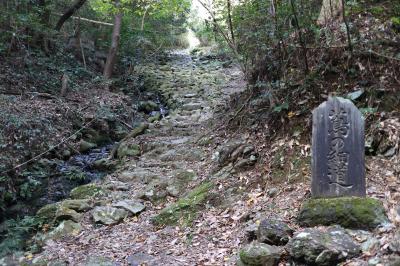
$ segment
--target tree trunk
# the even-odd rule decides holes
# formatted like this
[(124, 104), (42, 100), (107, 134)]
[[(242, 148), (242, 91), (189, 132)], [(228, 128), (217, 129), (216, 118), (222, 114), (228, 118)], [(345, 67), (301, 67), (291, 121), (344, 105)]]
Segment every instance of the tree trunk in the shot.
[(122, 21), (122, 13), (119, 13), (115, 15), (114, 24), (112, 35), (111, 47), (110, 47), (103, 73), (104, 78), (108, 79), (111, 78), (116, 59), (116, 57), (118, 49), (120, 37), (120, 33)]
[(57, 23), (55, 27), (55, 30), (60, 31), (62, 27), (66, 20), (70, 18), (79, 8), (81, 8), (86, 1), (87, 0), (77, 0), (74, 5), (67, 10), (60, 18)]
[(308, 74), (309, 70), (308, 62), (307, 51), (305, 41), (303, 37), (302, 30), (299, 23), (296, 8), (294, 2), (294, 0), (290, 0), (292, 10), (294, 18), (295, 25), (297, 29), (299, 38), (299, 41), (303, 51), (302, 53), (304, 62), (304, 72), (305, 76)]
[(233, 30), (233, 26), (231, 14), (231, 0), (227, 0), (227, 4), (228, 18), (228, 22), (229, 28), (231, 35), (232, 42), (235, 43), (235, 39)]
[(320, 25), (325, 25), (339, 18), (339, 20), (341, 16), (340, 16), (342, 8), (342, 1), (340, 0), (323, 0), (323, 1), (320, 13), (317, 22)]

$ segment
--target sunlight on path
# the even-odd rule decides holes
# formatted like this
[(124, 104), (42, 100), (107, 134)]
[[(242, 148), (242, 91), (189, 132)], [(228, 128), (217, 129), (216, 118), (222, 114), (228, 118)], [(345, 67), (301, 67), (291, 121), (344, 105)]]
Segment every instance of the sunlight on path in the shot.
[(188, 50), (192, 50), (200, 45), (200, 41), (196, 36), (194, 32), (189, 27), (187, 33), (187, 38), (189, 45)]

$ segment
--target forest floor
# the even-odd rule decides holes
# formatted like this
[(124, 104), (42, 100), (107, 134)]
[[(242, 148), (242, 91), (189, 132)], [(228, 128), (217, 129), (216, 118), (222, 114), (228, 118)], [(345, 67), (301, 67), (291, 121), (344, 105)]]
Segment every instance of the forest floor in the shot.
[[(141, 156), (125, 157), (119, 164), (117, 170), (98, 183), (102, 185), (113, 183), (124, 189), (114, 189), (100, 199), (100, 205), (110, 205), (121, 200), (132, 199), (142, 199), (146, 208), (140, 215), (126, 218), (119, 224), (107, 226), (94, 224), (92, 220), (92, 212), (86, 212), (81, 220), (82, 231), (72, 235), (46, 241), (42, 252), (33, 256), (36, 261), (58, 262), (65, 265), (235, 265), (239, 248), (248, 242), (247, 229), (265, 218), (278, 218), (288, 223), (291, 228), (301, 230), (295, 221), (302, 202), (310, 196), (310, 138), (287, 133), (269, 140), (267, 130), (255, 133), (250, 128), (235, 132), (227, 131), (217, 125), (224, 124), (222, 106), (229, 104), (230, 96), (246, 89), (246, 85), (238, 68), (233, 65), (223, 67), (220, 61), (207, 58), (192, 57), (186, 53), (178, 52), (172, 54), (165, 65), (149, 64), (142, 67), (145, 72), (153, 73), (164, 84), (158, 89), (161, 95), (174, 100), (176, 108), (160, 121), (151, 123), (145, 134), (123, 140), (130, 145), (136, 144), (141, 147)], [(398, 182), (396, 165), (393, 158), (367, 157), (367, 196), (382, 199), (391, 221), (395, 225), (400, 222), (400, 216), (396, 209), (400, 194), (397, 190)], [(185, 216), (178, 217), (176, 225), (162, 226), (154, 222), (154, 218), (167, 206), (187, 196), (188, 192), (208, 182), (213, 184), (207, 192), (207, 200), (200, 209), (193, 210), (189, 219)], [(372, 232), (379, 244), (358, 258), (348, 262), (344, 265), (362, 265), (371, 258), (385, 256), (393, 232), (393, 227)], [(224, 156), (227, 150), (231, 152), (239, 146), (249, 151), (226, 163)], [(181, 175), (190, 176), (182, 182)], [(26, 254), (31, 259), (33, 255)], [(285, 265), (284, 259), (280, 264)]]

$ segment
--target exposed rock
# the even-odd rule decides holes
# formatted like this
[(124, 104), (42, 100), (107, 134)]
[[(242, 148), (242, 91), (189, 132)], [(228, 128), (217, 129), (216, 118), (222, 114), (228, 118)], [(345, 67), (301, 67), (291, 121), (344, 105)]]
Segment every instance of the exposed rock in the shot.
[(64, 206), (62, 205), (58, 207), (58, 208), (55, 215), (56, 219), (56, 220), (60, 221), (67, 220), (71, 220), (77, 222), (79, 222), (82, 217), (82, 214), (80, 214), (74, 210), (67, 208)]
[(252, 223), (246, 227), (245, 230), (246, 236), (248, 241), (252, 241), (257, 239), (257, 237), (258, 225), (256, 223)]
[(201, 205), (205, 203), (208, 197), (209, 192), (213, 188), (213, 184), (209, 182), (206, 182), (191, 191), (184, 197), (178, 200), (177, 202), (170, 205), (163, 209), (159, 214), (152, 218), (152, 222), (157, 225), (170, 225), (175, 224), (179, 221), (185, 225), (189, 224), (194, 220)]
[(147, 121), (150, 123), (154, 123), (153, 122), (161, 120), (161, 114), (160, 112), (156, 112), (150, 117), (149, 117)]
[(85, 199), (93, 197), (98, 196), (105, 194), (105, 190), (101, 187), (95, 184), (95, 183), (92, 183), (80, 186), (79, 186), (70, 191), (70, 197), (73, 199)]
[(143, 168), (136, 168), (134, 169), (125, 171), (119, 174), (118, 177), (119, 180), (125, 182), (129, 182), (136, 181), (145, 183), (149, 183), (150, 182), (154, 179), (158, 179), (159, 177), (158, 175), (151, 171), (147, 169)]
[(37, 211), (36, 216), (37, 217), (45, 223), (50, 224), (55, 220), (57, 209), (58, 211), (59, 203), (53, 203), (51, 204), (47, 204)]
[(120, 209), (108, 206), (99, 206), (94, 208), (92, 212), (92, 216), (94, 220), (94, 222), (99, 223), (105, 224), (106, 225), (110, 225), (119, 223), (120, 221), (124, 219), (128, 216), (128, 212), (124, 209)]
[(285, 245), (289, 240), (293, 233), (293, 230), (289, 228), (287, 224), (279, 220), (269, 219), (265, 219), (261, 221), (257, 231), (257, 237), (258, 241), (268, 244), (275, 245)]
[(150, 112), (159, 110), (159, 108), (158, 104), (154, 102), (149, 100), (150, 101), (143, 101), (139, 102), (138, 109), (140, 111), (147, 112), (145, 113), (150, 113)]
[(400, 233), (399, 231), (395, 233), (395, 234), (391, 240), (389, 246), (389, 250), (394, 253), (400, 254)]
[(98, 144), (93, 143), (83, 140), (81, 140), (79, 144), (79, 152), (84, 153), (98, 146), (96, 145)]
[(131, 266), (140, 266), (144, 265), (149, 266), (154, 266), (158, 265), (154, 262), (155, 258), (152, 256), (144, 253), (137, 253), (133, 255), (132, 255), (127, 258), (128, 265)]
[(227, 143), (220, 147), (213, 158), (218, 162), (219, 167), (223, 167), (233, 162), (233, 167), (239, 170), (239, 169), (254, 165), (256, 163), (257, 159), (254, 146), (247, 144), (242, 141), (238, 140), (234, 140)]
[(141, 123), (141, 124), (134, 128), (125, 138), (126, 139), (134, 138), (145, 133), (146, 129), (148, 129), (149, 125), (146, 123)]
[(204, 158), (204, 154), (201, 150), (197, 149), (192, 149), (188, 150), (187, 148), (183, 149), (182, 148), (177, 150), (175, 149), (171, 149), (160, 155), (159, 158), (162, 161), (177, 161), (181, 160), (192, 161), (200, 161)]
[(183, 110), (190, 111), (201, 109), (202, 109), (202, 104), (200, 103), (186, 103), (188, 104), (184, 104), (182, 107)]
[(268, 189), (267, 193), (270, 198), (272, 198), (276, 196), (278, 194), (279, 190), (276, 188), (270, 188), (272, 189)]
[(124, 201), (120, 201), (114, 204), (113, 203), (113, 207), (122, 208), (130, 212), (135, 215), (138, 214), (143, 211), (146, 207), (141, 202), (133, 200), (122, 200)]
[(120, 143), (120, 144), (117, 151), (117, 156), (120, 160), (121, 159), (128, 156), (139, 156), (141, 153), (140, 146), (136, 144), (128, 143), (124, 141)]
[(45, 240), (51, 239), (56, 240), (54, 239), (59, 239), (65, 236), (73, 235), (77, 235), (82, 229), (81, 225), (78, 223), (68, 220), (64, 221), (62, 221), (59, 225), (45, 236)]
[(303, 204), (298, 217), (298, 221), (301, 226), (306, 226), (310, 227), (318, 225), (327, 225), (338, 224), (346, 228), (363, 229), (371, 229), (388, 222), (388, 220), (382, 203), (378, 200), (370, 198), (344, 197), (340, 198), (318, 199), (310, 199)]
[(323, 266), (336, 265), (341, 262), (358, 255), (361, 251), (359, 245), (354, 242), (344, 229), (339, 226), (334, 226), (326, 229), (326, 230), (315, 228), (308, 228), (303, 231), (295, 233), (294, 237), (288, 243), (287, 248), (292, 258), (296, 261), (306, 263), (306, 265), (319, 265)]
[(61, 202), (61, 206), (66, 208), (74, 210), (80, 212), (87, 211), (91, 209), (92, 209), (93, 205), (90, 199), (82, 199), (68, 200), (68, 199)]
[(245, 265), (260, 266), (273, 266), (278, 265), (282, 252), (282, 251), (279, 247), (271, 246), (263, 243), (253, 242), (241, 249), (239, 254), (241, 262)]
[(102, 171), (104, 171), (113, 170), (116, 166), (116, 162), (107, 158), (105, 158), (97, 160), (93, 163), (92, 168)]
[(105, 189), (116, 191), (128, 191), (129, 189), (129, 184), (125, 183), (126, 182), (116, 181), (110, 181), (104, 184), (104, 186)]
[(111, 259), (104, 257), (90, 257), (83, 262), (82, 266), (114, 266), (116, 265)]

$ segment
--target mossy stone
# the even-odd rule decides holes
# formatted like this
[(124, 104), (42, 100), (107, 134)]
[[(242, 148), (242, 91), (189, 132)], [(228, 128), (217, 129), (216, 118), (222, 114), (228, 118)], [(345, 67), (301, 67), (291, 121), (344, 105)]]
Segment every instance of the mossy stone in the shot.
[(93, 197), (98, 195), (102, 195), (106, 193), (105, 192), (103, 188), (95, 184), (91, 183), (91, 184), (82, 185), (75, 188), (70, 192), (70, 197), (73, 199), (85, 199)]
[(47, 204), (37, 211), (36, 216), (38, 218), (43, 222), (46, 223), (53, 223), (54, 219), (55, 221), (57, 211), (59, 207), (59, 203), (53, 203), (51, 204)]
[(123, 158), (127, 156), (139, 156), (141, 153), (140, 146), (136, 144), (129, 144), (125, 142), (122, 142), (118, 148), (117, 152), (117, 156), (119, 159)]
[(202, 184), (195, 188), (191, 191), (185, 196), (180, 199), (176, 202), (168, 206), (162, 210), (159, 214), (152, 218), (152, 222), (156, 225), (171, 225), (175, 224), (179, 222), (183, 225), (188, 225), (196, 218), (198, 210), (200, 209), (201, 205), (205, 203), (208, 197), (210, 191), (214, 186), (212, 182), (207, 182)]
[(319, 199), (310, 199), (303, 204), (298, 217), (298, 223), (302, 226), (306, 226), (311, 227), (319, 225), (329, 225), (338, 224), (346, 228), (361, 229), (372, 229), (389, 221), (388, 220), (383, 205), (379, 200), (370, 198), (348, 197), (343, 197), (339, 198)]
[(72, 200), (68, 199), (61, 202), (61, 206), (80, 212), (87, 211), (91, 209), (93, 205), (90, 199), (76, 199)]
[(79, 146), (80, 144), (79, 148), (79, 152), (84, 153), (92, 149), (97, 147), (97, 144), (93, 143), (83, 140), (81, 140)]
[(260, 266), (273, 266), (278, 265), (282, 250), (276, 246), (272, 246), (262, 243), (254, 242), (241, 249), (239, 254), (241, 262), (245, 265)]

